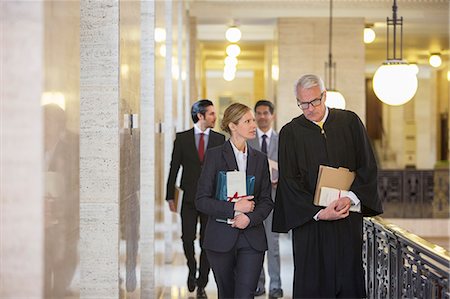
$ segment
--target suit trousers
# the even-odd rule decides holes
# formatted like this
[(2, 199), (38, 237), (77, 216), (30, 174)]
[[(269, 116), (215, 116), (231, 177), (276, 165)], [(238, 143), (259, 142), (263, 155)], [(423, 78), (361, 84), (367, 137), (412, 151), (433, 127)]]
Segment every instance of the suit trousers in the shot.
[[(198, 219), (200, 219), (200, 247), (202, 247), (206, 225), (208, 220), (208, 216), (198, 211), (197, 210), (193, 202), (183, 201), (181, 212), (182, 226), (182, 240), (184, 252), (187, 260), (187, 265), (189, 269), (189, 274), (196, 277), (197, 269), (197, 262), (195, 256), (194, 242), (197, 234), (197, 227)], [(203, 288), (207, 285), (210, 266), (205, 251), (201, 248), (200, 258), (199, 274), (197, 280), (197, 286)]]
[(247, 298), (253, 298), (264, 259), (264, 251), (258, 251), (252, 248), (242, 231), (241, 231), (234, 247), (228, 252), (218, 252), (207, 249), (208, 258), (210, 262), (214, 275), (218, 289), (218, 298), (223, 299), (236, 298), (234, 299)]
[[(272, 210), (268, 217), (264, 220), (264, 224), (267, 240), (268, 245), (267, 258), (268, 268), (268, 272), (270, 279), (269, 290), (280, 289), (282, 288), (281, 284), (280, 269), (280, 261), (279, 238), (279, 233), (272, 232), (272, 226), (273, 212)], [(258, 288), (263, 289), (265, 288), (265, 275), (264, 268), (262, 268), (260, 277), (258, 283)]]

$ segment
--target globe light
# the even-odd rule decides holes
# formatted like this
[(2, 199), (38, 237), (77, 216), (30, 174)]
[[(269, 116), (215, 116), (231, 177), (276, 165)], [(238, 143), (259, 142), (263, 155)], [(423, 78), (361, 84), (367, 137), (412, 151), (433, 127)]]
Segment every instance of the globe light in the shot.
[(429, 64), (434, 67), (436, 68), (440, 67), (442, 63), (442, 58), (441, 60), (440, 54), (434, 54), (436, 53), (432, 54), (431, 55), (429, 59)]
[(226, 81), (230, 81), (234, 80), (235, 76), (235, 75), (234, 71), (233, 73), (229, 72), (224, 72), (223, 77)]
[(373, 42), (375, 40), (376, 36), (375, 32), (372, 28), (368, 27), (367, 26), (364, 30), (364, 43), (369, 44)]
[(412, 72), (416, 75), (419, 73), (419, 68), (417, 64), (415, 63), (410, 63), (409, 66), (410, 67)]
[(227, 55), (232, 57), (236, 57), (240, 54), (241, 50), (239, 46), (236, 44), (229, 44), (231, 45), (227, 46), (226, 51)]
[(224, 61), (225, 65), (232, 65), (236, 66), (238, 62), (237, 58), (235, 57), (227, 56)]
[(346, 104), (345, 100), (343, 96), (339, 91), (331, 90), (327, 90), (326, 95), (326, 102), (325, 102), (327, 107), (332, 108), (345, 109), (346, 105)]
[(227, 40), (230, 42), (234, 43), (239, 41), (240, 40), (242, 35), (240, 30), (237, 27), (233, 26), (229, 28), (228, 28), (225, 35)]
[(409, 64), (404, 61), (385, 61), (377, 70), (373, 78), (373, 88), (376, 95), (381, 101), (389, 105), (397, 106), (405, 104), (413, 98), (417, 90), (418, 82), (416, 74), (412, 69)]

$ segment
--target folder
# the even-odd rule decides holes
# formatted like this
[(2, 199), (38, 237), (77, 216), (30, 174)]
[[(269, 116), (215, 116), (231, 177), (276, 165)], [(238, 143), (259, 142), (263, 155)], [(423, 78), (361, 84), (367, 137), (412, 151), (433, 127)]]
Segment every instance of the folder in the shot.
[(269, 165), (269, 169), (271, 181), (273, 183), (279, 182), (278, 181), (279, 174), (278, 169), (278, 162), (274, 161), (275, 160), (268, 159)]
[(183, 198), (184, 192), (179, 186), (175, 186), (174, 197), (175, 208), (177, 212), (177, 213), (181, 214), (181, 210)]
[[(346, 168), (341, 167), (337, 168), (321, 165), (319, 167), (318, 177), (315, 192), (314, 200), (314, 204), (318, 206), (328, 206), (330, 197), (330, 191), (326, 188), (331, 188), (345, 191), (349, 191), (352, 184), (355, 178), (355, 173)], [(338, 193), (341, 197), (346, 195)], [(323, 196), (321, 196), (321, 192), (325, 192)], [(356, 205), (354, 209), (352, 205), (353, 210), (357, 207)], [(339, 198), (338, 195), (335, 199)]]
[[(255, 178), (254, 176), (246, 176), (245, 172), (235, 171), (219, 171), (217, 178), (216, 194), (215, 195), (216, 199), (225, 201), (234, 202), (240, 201), (240, 197), (254, 194)], [(216, 221), (225, 223), (229, 224), (233, 224), (233, 219), (216, 219)], [(235, 212), (235, 216), (239, 214), (239, 212)]]

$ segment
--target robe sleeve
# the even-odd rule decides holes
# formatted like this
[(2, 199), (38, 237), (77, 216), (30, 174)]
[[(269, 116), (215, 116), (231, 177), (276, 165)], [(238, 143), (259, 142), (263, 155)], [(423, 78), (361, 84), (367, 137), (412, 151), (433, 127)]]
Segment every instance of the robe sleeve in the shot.
[(352, 133), (354, 134), (356, 149), (355, 153), (356, 157), (356, 176), (350, 190), (354, 192), (360, 200), (362, 205), (362, 211), (363, 216), (373, 216), (381, 214), (383, 211), (381, 202), (378, 196), (377, 183), (377, 166), (370, 141), (364, 126), (358, 116), (354, 113), (354, 118), (352, 122)]
[[(279, 173), (279, 178), (276, 195), (272, 229), (275, 232), (283, 233), (302, 225), (309, 221), (314, 221), (313, 216), (322, 208), (313, 205), (313, 194), (308, 191), (307, 184), (308, 179), (306, 170), (300, 170), (298, 161), (302, 162), (304, 158), (302, 151), (295, 143), (295, 137), (293, 131), (292, 124), (284, 127), (281, 131), (279, 137), (279, 155), (278, 159)], [(306, 165), (306, 163), (300, 163), (300, 165)]]

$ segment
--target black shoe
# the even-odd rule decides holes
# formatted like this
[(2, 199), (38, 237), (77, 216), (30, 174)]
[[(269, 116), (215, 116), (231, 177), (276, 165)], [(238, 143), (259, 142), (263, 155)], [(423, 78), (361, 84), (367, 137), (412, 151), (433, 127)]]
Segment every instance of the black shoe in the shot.
[(260, 296), (265, 294), (265, 290), (264, 288), (260, 288), (258, 287), (255, 292), (254, 295), (256, 296)]
[(283, 291), (280, 287), (279, 289), (274, 289), (270, 290), (269, 295), (269, 299), (282, 298), (283, 296)]
[(189, 275), (187, 280), (187, 284), (189, 292), (193, 292), (195, 290), (196, 284), (196, 280), (195, 275)]
[(196, 298), (201, 299), (206, 299), (208, 298), (204, 288), (202, 287), (198, 287), (197, 290), (197, 294)]

